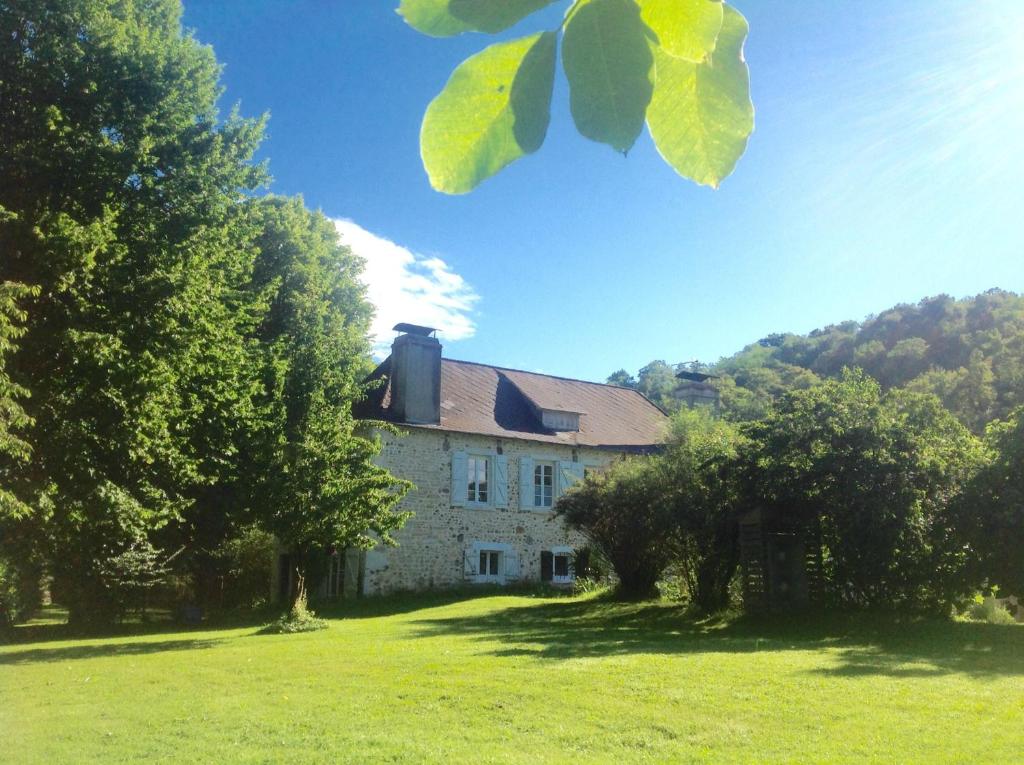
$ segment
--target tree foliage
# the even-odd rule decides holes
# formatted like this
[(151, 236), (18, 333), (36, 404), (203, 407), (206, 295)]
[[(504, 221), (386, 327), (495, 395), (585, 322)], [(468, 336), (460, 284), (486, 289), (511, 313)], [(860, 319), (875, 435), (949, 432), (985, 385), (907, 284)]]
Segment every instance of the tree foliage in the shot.
[(969, 532), (976, 578), (998, 586), (1008, 594), (1024, 595), (1024, 461), (1024, 406), (1014, 412), (1006, 420), (992, 423), (987, 430), (985, 439), (990, 461), (973, 482), (962, 505), (963, 525)]
[[(1014, 408), (1024, 405), (1024, 297), (1010, 292), (995, 290), (959, 301), (945, 295), (926, 299), (916, 305), (898, 305), (862, 322), (847, 321), (800, 335), (786, 333), (770, 335), (703, 370), (715, 374), (724, 416), (737, 422), (764, 418), (774, 402), (791, 390), (804, 390), (827, 378), (837, 378), (845, 367), (859, 367), (880, 383), (885, 390), (904, 388), (916, 392), (933, 394), (978, 436), (993, 419), (1005, 419)], [(678, 381), (670, 379), (669, 371), (681, 371), (683, 365), (654, 361), (639, 372), (637, 386), (662, 407), (673, 410), (679, 406)], [(630, 380), (629, 373), (622, 371), (620, 380)]]
[(657, 581), (677, 555), (672, 543), (675, 538), (675, 523), (671, 509), (660, 501), (662, 482), (656, 463), (648, 459), (636, 458), (615, 463), (606, 470), (590, 473), (585, 479), (558, 500), (556, 511), (570, 527), (581, 531), (611, 565), (618, 577), (620, 594), (628, 598), (644, 598), (655, 594)]
[(693, 410), (681, 410), (673, 416), (664, 452), (656, 458), (660, 477), (660, 503), (670, 510), (674, 521), (678, 559), (691, 599), (700, 611), (709, 614), (728, 606), (729, 587), (739, 563), (737, 514), (742, 506), (738, 478), (735, 467), (741, 438), (735, 426), (716, 418), (705, 407)]
[(17, 518), (29, 512), (28, 507), (12, 488), (17, 469), (29, 459), (31, 454), (30, 444), (25, 440), (32, 420), (23, 407), (23, 402), (29, 393), (27, 389), (13, 381), (7, 369), (8, 360), (15, 350), (17, 339), (24, 334), (25, 313), (20, 307), (20, 301), (32, 295), (34, 291), (20, 284), (0, 282), (0, 530), (5, 522)]
[(767, 418), (746, 428), (751, 443), (745, 450), (748, 504), (776, 510), (802, 521), (818, 519), (822, 528), (828, 589), (839, 603), (858, 606), (941, 610), (972, 589), (966, 573), (967, 554), (956, 510), (956, 501), (984, 458), (978, 442), (933, 396), (897, 391), (883, 394), (880, 386), (862, 372), (846, 371), (839, 379), (786, 395)]
[(391, 535), (407, 517), (392, 510), (409, 486), (370, 461), (379, 453), (380, 443), (352, 418), (352, 403), (362, 397), (369, 360), (368, 333), (371, 311), (358, 277), (363, 263), (338, 241), (334, 226), (321, 214), (308, 212), (298, 200), (268, 198), (252, 204), (250, 212), (258, 225), (255, 289), (269, 296), (268, 308), (256, 333), (260, 351), (262, 411), (244, 449), (245, 503), (259, 523), (299, 556), (332, 548), (371, 547), (379, 540), (392, 541)]
[[(571, 116), (580, 134), (626, 154), (647, 125), (660, 154), (679, 174), (715, 188), (732, 172), (755, 125), (743, 48), (748, 30), (746, 21), (735, 9), (716, 0), (573, 0), (558, 29), (494, 44), (460, 64), (426, 111), (421, 132), (421, 155), (433, 188), (453, 195), (467, 192), (515, 160), (538, 150), (547, 136), (559, 33), (562, 37), (562, 64), (569, 86)], [(398, 10), (408, 24), (426, 34), (443, 37), (470, 32), (498, 33), (550, 4), (553, 0), (402, 0)]]
[[(26, 462), (2, 473), (4, 491), (30, 499), (32, 511), (4, 531), (4, 546), (43, 553), (54, 578), (54, 592), (70, 606), (73, 619), (113, 617), (121, 596), (112, 561), (136, 561), (143, 550), (164, 561), (168, 551), (187, 550), (177, 561), (202, 575), (202, 558), (249, 524), (271, 529), (293, 544), (365, 542), (368, 529), (385, 537), (398, 521), (388, 513), (399, 485), (370, 463), (375, 443), (356, 434), (349, 410), (361, 392), (356, 380), (365, 367), (368, 309), (357, 275), (361, 262), (337, 244), (333, 227), (295, 201), (251, 199), (267, 175), (252, 159), (261, 137), (264, 120), (217, 116), (220, 69), (211, 51), (182, 31), (179, 0), (28, 0), (0, 7), (0, 281), (29, 285), (35, 296), (22, 296), (25, 335), (12, 350), (9, 329), (0, 330), (0, 394), (5, 402), (4, 443)], [(0, 327), (9, 327), (10, 291), (0, 294)], [(34, 425), (19, 437), (31, 450), (5, 435), (30, 422)]]
[(655, 592), (655, 584), (670, 566), (680, 569), (692, 602), (700, 611), (713, 612), (727, 606), (729, 585), (739, 561), (737, 539), (738, 486), (734, 468), (740, 436), (731, 424), (715, 418), (707, 410), (682, 411), (673, 416), (665, 448), (657, 455), (616, 463), (605, 471), (594, 473), (558, 501), (557, 511), (569, 526), (582, 531), (614, 569), (626, 597), (645, 597)]

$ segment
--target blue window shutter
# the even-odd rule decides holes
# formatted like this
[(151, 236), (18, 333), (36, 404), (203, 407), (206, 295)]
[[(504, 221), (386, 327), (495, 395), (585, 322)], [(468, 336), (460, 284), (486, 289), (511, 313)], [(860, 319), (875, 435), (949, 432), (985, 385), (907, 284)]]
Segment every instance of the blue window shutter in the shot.
[(583, 481), (585, 476), (585, 466), (581, 463), (576, 462), (572, 463), (573, 467), (573, 472), (576, 482)]
[(504, 575), (506, 582), (514, 582), (518, 580), (520, 575), (519, 562), (518, 556), (516, 550), (508, 549), (503, 554), (505, 568)]
[(453, 506), (462, 507), (466, 506), (468, 499), (468, 468), (467, 464), (468, 458), (466, 452), (459, 451), (452, 454), (452, 471), (451, 502)]
[(493, 487), (494, 507), (503, 509), (508, 508), (509, 504), (508, 483), (508, 470), (507, 457), (504, 455), (496, 455), (493, 462), (494, 466)]
[(526, 510), (534, 508), (534, 466), (532, 458), (524, 457), (520, 458), (519, 502), (520, 509)]
[(557, 490), (559, 497), (577, 482), (583, 478), (583, 464), (566, 461), (559, 461), (557, 464), (558, 486)]

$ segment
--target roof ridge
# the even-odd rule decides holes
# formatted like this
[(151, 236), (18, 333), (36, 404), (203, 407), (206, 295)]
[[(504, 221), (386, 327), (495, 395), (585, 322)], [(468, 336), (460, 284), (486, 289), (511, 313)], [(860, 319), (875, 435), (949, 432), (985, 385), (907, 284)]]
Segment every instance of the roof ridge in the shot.
[(444, 357), (441, 361), (485, 367), (506, 372), (513, 372), (538, 376), (570, 382), (574, 382), (610, 388), (614, 388), (631, 391), (638, 393), (635, 389), (610, 383), (605, 383), (568, 377), (546, 373), (512, 368), (479, 362), (455, 359)]
[(503, 367), (492, 364), (442, 357), (442, 362), (449, 362), (487, 368), (504, 372), (512, 372), (531, 375), (568, 382), (579, 383), (627, 391), (635, 394), (664, 415), (668, 417), (668, 412), (640, 391), (634, 388), (606, 382), (602, 383), (539, 372)]

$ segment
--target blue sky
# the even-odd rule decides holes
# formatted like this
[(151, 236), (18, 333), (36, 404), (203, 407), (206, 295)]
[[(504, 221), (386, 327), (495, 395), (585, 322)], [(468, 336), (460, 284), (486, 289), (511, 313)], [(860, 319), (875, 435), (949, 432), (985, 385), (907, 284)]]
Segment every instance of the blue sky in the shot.
[[(772, 332), (802, 332), (936, 294), (969, 295), (994, 287), (1024, 292), (1024, 4), (1017, 0), (905, 0), (901, 2), (735, 2), (752, 25), (747, 47), (757, 128), (735, 173), (715, 192), (680, 178), (661, 161), (646, 133), (626, 158), (579, 136), (570, 122), (564, 78), (559, 73), (548, 140), (539, 152), (512, 165), (467, 196), (449, 197), (431, 190), (418, 155), (418, 133), (423, 111), (458, 63), (493, 40), (480, 34), (441, 40), (419, 35), (393, 12), (399, 0), (185, 0), (185, 22), (224, 64), (225, 107), (238, 102), (244, 114), (271, 113), (262, 155), (270, 159), (274, 193), (302, 194), (309, 205), (338, 220), (344, 238), (368, 260), (367, 280), (384, 322), (405, 320), (442, 325), (446, 356), (587, 379), (602, 379), (620, 366), (634, 371), (652, 359), (712, 361)], [(522, 23), (502, 37), (514, 37), (557, 24), (566, 1)]]

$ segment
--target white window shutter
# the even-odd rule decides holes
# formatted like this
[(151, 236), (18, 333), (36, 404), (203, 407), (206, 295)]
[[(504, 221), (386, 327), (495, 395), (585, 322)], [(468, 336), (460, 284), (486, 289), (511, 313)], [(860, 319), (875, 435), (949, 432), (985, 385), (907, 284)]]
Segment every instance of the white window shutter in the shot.
[(507, 509), (509, 505), (508, 480), (508, 470), (507, 457), (504, 455), (496, 455), (494, 459), (493, 491), (495, 508)]
[(507, 582), (516, 582), (519, 578), (519, 559), (516, 551), (510, 549), (503, 553), (504, 563), (504, 575)]
[(468, 457), (466, 452), (459, 451), (452, 454), (452, 470), (451, 503), (453, 506), (462, 507), (466, 506), (468, 499)]
[(581, 463), (570, 462), (566, 461), (561, 461), (557, 463), (558, 471), (558, 495), (561, 496), (579, 480), (583, 478), (583, 467)]
[(534, 508), (534, 466), (532, 458), (524, 456), (520, 458), (519, 502), (520, 509), (526, 510)]

